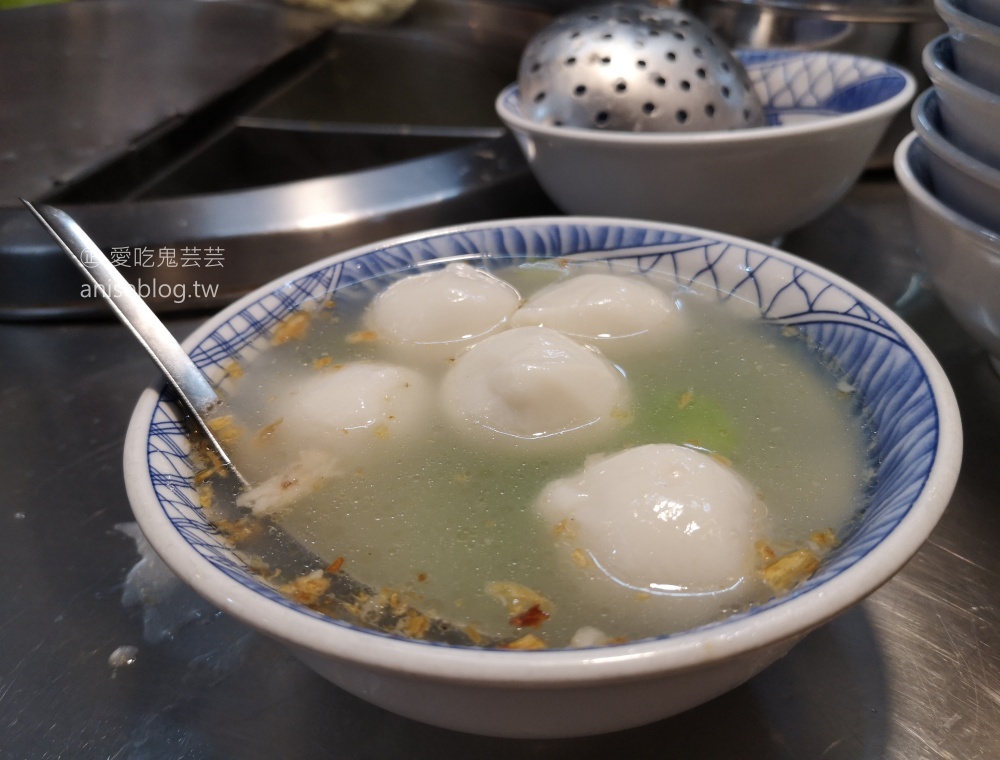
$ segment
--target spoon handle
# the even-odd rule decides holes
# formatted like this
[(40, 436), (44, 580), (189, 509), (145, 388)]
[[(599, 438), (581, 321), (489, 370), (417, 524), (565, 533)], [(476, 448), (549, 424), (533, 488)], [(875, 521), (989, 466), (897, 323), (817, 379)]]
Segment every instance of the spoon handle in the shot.
[(239, 474), (205, 420), (205, 416), (221, 405), (221, 399), (205, 376), (140, 296), (78, 224), (66, 212), (40, 203), (37, 207), (21, 198), (25, 205), (106, 300), (119, 318), (142, 344), (179, 395), (224, 463), (245, 486), (246, 482)]

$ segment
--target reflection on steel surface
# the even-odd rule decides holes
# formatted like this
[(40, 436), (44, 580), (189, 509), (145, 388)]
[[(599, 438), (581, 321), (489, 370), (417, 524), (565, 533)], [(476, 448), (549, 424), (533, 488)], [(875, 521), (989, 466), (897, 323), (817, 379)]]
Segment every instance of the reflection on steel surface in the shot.
[[(404, 232), (462, 221), (541, 213), (551, 209), (492, 109), (498, 88), (514, 78), (522, 44), (548, 17), (541, 12), (474, 1), (424, 0), (398, 24), (379, 28), (345, 27), (325, 33), (328, 17), (270, 5), (221, 0), (214, 3), (95, 1), (31, 9), (6, 17), (0, 28), (0, 62), (14, 52), (9, 72), (38, 65), (30, 87), (11, 94), (31, 103), (44, 90), (45, 117), (24, 123), (0, 113), (0, 121), (25, 148), (3, 154), (16, 172), (0, 172), (0, 188), (10, 183), (10, 200), (0, 202), (0, 317), (28, 318), (96, 311), (93, 299), (80, 298), (80, 280), (14, 201), (18, 196), (58, 203), (80, 221), (104, 250), (119, 247), (161, 250), (223, 248), (227, 265), (197, 278), (202, 297), (194, 299), (194, 269), (172, 268), (157, 272), (158, 289), (149, 301), (158, 310), (211, 309), (288, 270), (343, 249)], [(80, 71), (46, 47), (2, 44), (4, 39), (38, 39), (42, 33), (67, 45), (63, 51)], [(74, 129), (76, 110), (104, 116), (118, 128), (107, 132)], [(219, 58), (225, 62), (201, 89), (188, 86), (205, 66), (214, 72)], [(38, 155), (74, 163), (57, 169), (33, 161)], [(192, 29), (196, 49), (172, 43), (187, 36)], [(134, 283), (145, 272), (122, 270)], [(174, 294), (181, 285), (188, 295), (180, 304)], [(106, 140), (98, 154), (86, 145)], [(118, 87), (122, 70), (135, 74)], [(65, 99), (64, 111), (49, 112)], [(51, 174), (63, 181), (53, 188)]]

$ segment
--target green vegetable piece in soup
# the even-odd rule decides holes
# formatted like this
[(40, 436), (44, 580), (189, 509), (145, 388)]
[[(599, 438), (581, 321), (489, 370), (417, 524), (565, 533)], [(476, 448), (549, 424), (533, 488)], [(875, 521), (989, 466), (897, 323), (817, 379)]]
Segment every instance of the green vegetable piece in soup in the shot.
[(735, 431), (731, 417), (723, 407), (711, 398), (699, 396), (691, 390), (680, 392), (674, 391), (653, 399), (648, 404), (648, 426), (644, 432), (650, 443), (663, 442), (690, 445), (732, 458), (739, 444), (739, 437)]

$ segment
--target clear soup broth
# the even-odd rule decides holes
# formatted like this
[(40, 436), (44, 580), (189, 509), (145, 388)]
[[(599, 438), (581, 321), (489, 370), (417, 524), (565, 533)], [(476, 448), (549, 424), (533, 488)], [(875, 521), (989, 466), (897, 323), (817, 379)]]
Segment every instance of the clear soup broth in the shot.
[[(374, 446), (362, 459), (263, 519), (237, 507), (225, 488), (215, 487), (210, 507), (221, 528), (248, 552), (272, 585), (331, 616), (369, 625), (389, 609), (393, 632), (417, 638), (427, 637), (431, 620), (463, 633), (459, 643), (535, 648), (611, 643), (679, 632), (765, 601), (807, 576), (816, 563), (788, 563), (776, 579), (768, 575), (786, 557), (821, 558), (861, 510), (868, 476), (866, 456), (868, 440), (851, 388), (793, 328), (763, 322), (755, 308), (734, 299), (720, 303), (716, 293), (687, 288), (661, 276), (647, 280), (668, 295), (682, 326), (659, 345), (613, 360), (628, 387), (628, 418), (588, 451), (498, 447), (473, 441), (456, 431), (439, 409), (408, 445)], [(750, 536), (757, 567), (730, 590), (688, 592), (662, 579), (644, 586), (611, 579), (562, 530), (541, 516), (535, 502), (547, 484), (580, 471), (588, 456), (668, 442), (703, 452), (741, 475), (765, 506)], [(233, 434), (241, 456), (261, 478), (294, 462), (294, 447), (268, 445), (269, 432), (283, 424), (274, 411), (280, 397), (319, 372), (335, 372), (352, 362), (395, 361), (366, 326), (365, 312), (377, 287), (369, 282), (337, 291), (328, 302), (308, 304), (223, 386), (240, 432)], [(491, 268), (491, 273), (515, 286), (525, 300), (550, 283), (579, 275), (577, 265), (548, 261)], [(331, 600), (327, 590), (344, 573), (366, 587), (348, 603)], [(448, 370), (447, 362), (418, 369), (435, 385)]]

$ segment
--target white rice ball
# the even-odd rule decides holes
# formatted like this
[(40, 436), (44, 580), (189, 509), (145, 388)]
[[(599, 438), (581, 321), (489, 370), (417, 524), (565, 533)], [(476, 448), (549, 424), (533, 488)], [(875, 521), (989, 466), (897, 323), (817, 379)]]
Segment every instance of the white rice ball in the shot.
[(587, 273), (571, 277), (543, 288), (529, 298), (511, 318), (512, 326), (519, 327), (531, 325), (544, 326), (566, 334), (581, 342), (594, 344), (613, 359), (646, 349), (656, 341), (661, 341), (680, 330), (681, 312), (664, 291), (639, 278), (605, 273)]
[(432, 414), (433, 394), (431, 383), (417, 370), (378, 362), (354, 362), (333, 370), (325, 370), (295, 383), (294, 389), (278, 397), (274, 404), (273, 413), (276, 423), (273, 435), (275, 445), (296, 451), (313, 450), (336, 455), (340, 463), (359, 464), (373, 451), (377, 453), (426, 431)]
[(658, 594), (696, 595), (725, 592), (740, 585), (756, 566), (755, 546), (764, 509), (749, 483), (729, 467), (701, 451), (671, 444), (648, 444), (606, 456), (591, 457), (580, 472), (547, 485), (535, 504), (540, 515), (564, 536), (568, 550), (576, 552), (575, 560), (586, 559), (622, 586)]
[(523, 327), (498, 333), (473, 346), (458, 358), (443, 380), (440, 399), (444, 413), (459, 431), (481, 442), (512, 446), (527, 445), (543, 448), (591, 444), (619, 428), (628, 421), (628, 389), (623, 374), (597, 351), (583, 346), (555, 331), (539, 327)]
[(394, 283), (375, 298), (366, 315), (368, 327), (376, 333), (389, 355), (397, 361), (428, 364), (453, 358), (471, 344), (509, 326), (509, 318), (519, 306), (522, 297), (514, 287), (487, 272), (463, 263), (453, 263), (441, 269), (404, 278)]

